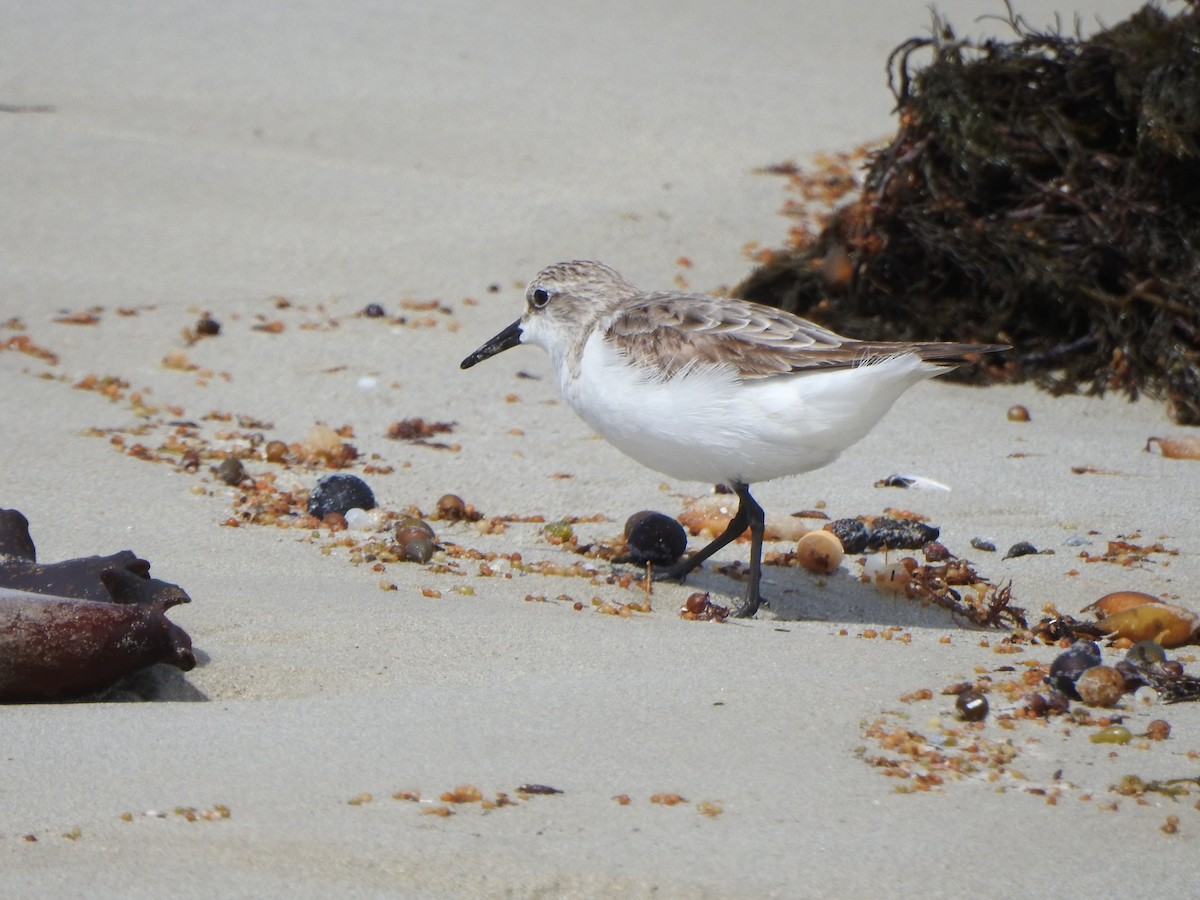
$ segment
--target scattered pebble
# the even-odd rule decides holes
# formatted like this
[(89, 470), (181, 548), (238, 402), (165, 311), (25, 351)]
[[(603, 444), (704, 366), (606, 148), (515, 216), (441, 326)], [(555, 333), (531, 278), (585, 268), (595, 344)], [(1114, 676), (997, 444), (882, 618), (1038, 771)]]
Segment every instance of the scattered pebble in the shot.
[(996, 552), (996, 547), (993, 541), (982, 537), (975, 537), (970, 540), (970, 546), (977, 550), (985, 552)]
[(808, 532), (797, 543), (797, 558), (803, 567), (812, 572), (820, 574), (827, 574), (833, 572), (840, 566), (845, 554), (841, 543), (837, 536), (829, 530), (822, 529)]
[(413, 562), (422, 563), (427, 563), (432, 557), (436, 549), (435, 544), (430, 539), (421, 537), (411, 540), (403, 545), (404, 554), (406, 559)]
[(632, 514), (625, 523), (624, 533), (628, 550), (627, 555), (628, 560), (639, 565), (670, 566), (680, 559), (687, 547), (687, 535), (683, 525), (675, 519), (660, 512), (645, 510)]
[(368, 530), (375, 524), (375, 517), (365, 509), (355, 507), (347, 510), (344, 514), (348, 530)]
[(375, 509), (376, 502), (370, 487), (359, 477), (347, 474), (334, 474), (322, 478), (311, 492), (307, 506), (308, 513), (320, 519), (332, 512), (344, 514), (355, 507), (362, 510)]
[(1116, 668), (1104, 665), (1097, 665), (1082, 672), (1076, 680), (1075, 688), (1082, 701), (1092, 706), (1107, 708), (1114, 707), (1126, 690), (1126, 682), (1124, 676)]
[(199, 319), (195, 327), (195, 333), (199, 336), (216, 336), (220, 333), (221, 327), (220, 322), (210, 317), (206, 316)]
[(405, 517), (397, 522), (395, 529), (397, 543), (403, 546), (414, 540), (423, 539), (434, 540), (436, 536), (434, 530), (427, 522), (415, 517)]
[(1003, 559), (1008, 559), (1015, 558), (1027, 555), (1035, 555), (1041, 553), (1032, 543), (1026, 542), (1018, 542), (1010, 547)]
[(1096, 732), (1089, 736), (1089, 740), (1093, 743), (1111, 743), (1123, 745), (1129, 743), (1132, 739), (1132, 734), (1126, 726), (1122, 725), (1109, 725)]
[(987, 716), (989, 709), (988, 701), (982, 693), (974, 690), (969, 690), (959, 694), (956, 700), (956, 707), (958, 714), (963, 720), (973, 722), (981, 721)]
[(1075, 685), (1080, 676), (1087, 670), (1101, 664), (1101, 653), (1098, 645), (1091, 641), (1077, 641), (1068, 649), (1055, 658), (1051, 664), (1048, 680), (1050, 685), (1073, 699), (1080, 699)]
[(473, 505), (465, 503), (460, 496), (452, 494), (446, 494), (439, 498), (436, 505), (435, 514), (433, 518), (446, 521), (476, 521), (483, 517), (476, 511)]
[(244, 467), (240, 460), (232, 456), (228, 456), (222, 461), (217, 468), (217, 477), (224, 483), (231, 486), (236, 486), (240, 484), (246, 476)]
[(1141, 640), (1132, 645), (1126, 653), (1126, 658), (1140, 665), (1158, 665), (1167, 661), (1166, 653), (1161, 645), (1154, 641), (1148, 640)]
[(927, 562), (934, 563), (946, 562), (952, 558), (952, 554), (946, 546), (936, 541), (926, 544), (922, 551)]
[(1154, 741), (1162, 741), (1167, 739), (1170, 735), (1171, 727), (1169, 723), (1161, 719), (1154, 719), (1147, 725), (1146, 737)]
[(1029, 411), (1024, 405), (1013, 405), (1007, 412), (1007, 420), (1015, 422), (1028, 422), (1031, 418)]

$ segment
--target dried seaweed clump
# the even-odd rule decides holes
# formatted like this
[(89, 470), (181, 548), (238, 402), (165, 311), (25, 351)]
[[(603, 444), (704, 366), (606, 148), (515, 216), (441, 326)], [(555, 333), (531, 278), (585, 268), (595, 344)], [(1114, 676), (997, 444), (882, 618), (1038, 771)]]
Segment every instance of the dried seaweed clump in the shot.
[[(1126, 21), (1086, 39), (1036, 32), (1009, 11), (1014, 42), (958, 40), (944, 21), (936, 20), (934, 37), (908, 40), (889, 59), (889, 80), (898, 105), (899, 131), (887, 147), (873, 154), (860, 198), (837, 211), (815, 239), (800, 239), (738, 286), (740, 296), (796, 311), (858, 338), (929, 339), (1011, 343), (1015, 349), (993, 371), (966, 373), (1016, 380), (1032, 377), (1055, 392), (1122, 390), (1132, 398), (1143, 392), (1166, 398), (1178, 422), (1200, 425), (1200, 2), (1194, 0), (1176, 16), (1147, 5)], [(932, 52), (932, 62), (915, 70), (914, 53)]]

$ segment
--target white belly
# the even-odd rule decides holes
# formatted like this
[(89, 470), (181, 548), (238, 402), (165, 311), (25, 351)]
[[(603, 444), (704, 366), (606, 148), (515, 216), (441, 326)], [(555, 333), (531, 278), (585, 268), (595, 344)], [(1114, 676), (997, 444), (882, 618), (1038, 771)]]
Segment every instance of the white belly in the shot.
[(842, 451), (865, 436), (908, 387), (943, 370), (911, 354), (849, 369), (741, 380), (731, 368), (710, 366), (694, 368), (667, 381), (653, 381), (593, 334), (583, 353), (579, 378), (560, 377), (564, 397), (576, 412), (609, 442), (638, 462), (675, 478), (713, 483), (738, 481), (747, 484), (816, 469), (833, 461)]

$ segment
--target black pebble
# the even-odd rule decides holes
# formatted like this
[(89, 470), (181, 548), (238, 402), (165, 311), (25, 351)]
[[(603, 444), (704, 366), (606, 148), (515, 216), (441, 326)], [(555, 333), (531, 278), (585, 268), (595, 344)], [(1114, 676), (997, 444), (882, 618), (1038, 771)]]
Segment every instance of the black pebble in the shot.
[(1086, 670), (1101, 664), (1101, 652), (1097, 644), (1091, 641), (1077, 641), (1068, 649), (1055, 658), (1051, 665), (1048, 680), (1053, 687), (1074, 699), (1081, 699), (1074, 685), (1081, 674)]
[(1017, 558), (1026, 555), (1035, 555), (1039, 553), (1035, 546), (1028, 542), (1020, 542), (1010, 547), (1003, 559)]
[(829, 523), (823, 528), (834, 534), (842, 544), (844, 551), (849, 554), (861, 553), (866, 549), (869, 535), (866, 525), (856, 519), (844, 518)]
[(682, 525), (672, 517), (653, 511), (641, 511), (630, 516), (625, 525), (625, 535), (628, 549), (627, 560), (639, 565), (669, 566), (679, 560), (687, 546), (687, 535)]
[(988, 552), (995, 552), (996, 548), (995, 544), (990, 540), (980, 537), (975, 537), (970, 540), (971, 547), (977, 550)]
[(210, 317), (202, 317), (197, 323), (195, 330), (198, 335), (203, 336), (215, 336), (219, 334), (221, 329), (220, 323)]
[(403, 546), (404, 558), (409, 561), (424, 563), (428, 562), (431, 558), (436, 549), (435, 544), (427, 538), (415, 538)]
[(376, 503), (372, 491), (364, 481), (356, 476), (343, 474), (334, 474), (321, 479), (310, 494), (307, 509), (309, 514), (321, 520), (330, 513), (336, 512), (344, 515), (349, 509), (358, 508), (366, 510), (376, 508)]
[(974, 690), (968, 690), (958, 695), (956, 706), (958, 713), (962, 719), (973, 722), (981, 721), (987, 716), (989, 709), (988, 701), (982, 693)]
[(382, 306), (376, 303), (370, 303), (363, 310), (363, 316), (370, 318), (380, 318), (385, 316), (386, 312)]
[(240, 460), (235, 457), (226, 457), (217, 468), (217, 475), (219, 479), (227, 485), (234, 486), (240, 484), (246, 475), (244, 467)]

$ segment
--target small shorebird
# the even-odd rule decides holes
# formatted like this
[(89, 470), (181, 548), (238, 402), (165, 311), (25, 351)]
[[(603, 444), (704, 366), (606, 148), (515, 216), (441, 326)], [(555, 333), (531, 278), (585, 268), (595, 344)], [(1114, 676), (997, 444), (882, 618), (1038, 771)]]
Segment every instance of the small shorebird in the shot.
[(681, 579), (749, 528), (751, 536), (749, 584), (737, 617), (753, 616), (759, 607), (764, 512), (748, 491), (750, 484), (820, 468), (866, 435), (908, 387), (951, 368), (970, 354), (1007, 349), (999, 345), (862, 341), (846, 338), (788, 312), (746, 301), (679, 292), (644, 292), (605, 264), (577, 260), (545, 267), (528, 285), (524, 315), (463, 360), (463, 370), (520, 343), (536, 344), (548, 352), (566, 402), (606, 440), (641, 464), (678, 479), (728, 484), (737, 495), (740, 506), (726, 529), (706, 547), (672, 566), (654, 571), (655, 578)]

